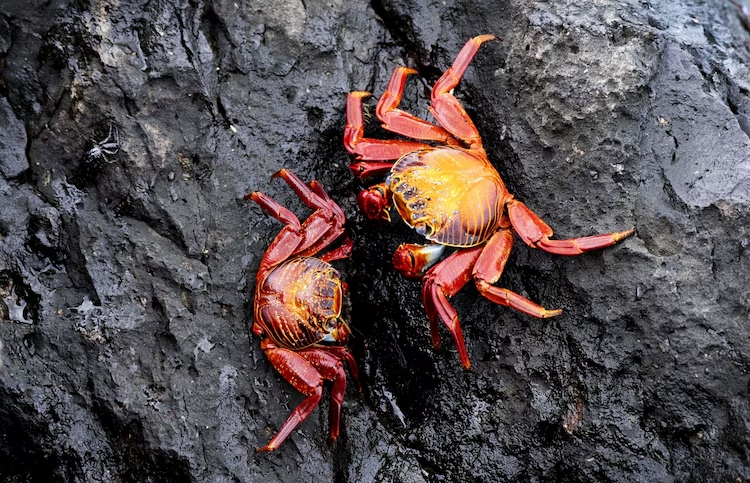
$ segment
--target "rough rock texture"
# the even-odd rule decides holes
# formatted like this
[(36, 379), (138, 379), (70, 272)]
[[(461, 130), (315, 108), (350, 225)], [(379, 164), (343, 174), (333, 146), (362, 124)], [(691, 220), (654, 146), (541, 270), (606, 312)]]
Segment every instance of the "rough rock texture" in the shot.
[[(443, 481), (740, 482), (750, 477), (750, 333), (750, 32), (735, 3), (719, 0), (669, 2), (569, 0), (551, 2), (271, 0), (5, 1), (0, 9), (0, 480), (14, 482), (85, 481), (280, 481), (439, 482)], [(420, 240), (401, 223), (376, 227), (358, 214), (354, 199), (361, 185), (349, 174), (342, 144), (345, 93), (356, 88), (381, 93), (394, 66), (405, 64), (418, 68), (424, 79), (410, 81), (404, 107), (426, 117), (426, 91), (470, 36), (493, 32), (504, 39), (483, 46), (456, 92), (478, 125), (488, 153), (512, 191), (565, 237), (637, 227), (637, 235), (616, 247), (572, 259), (548, 255), (518, 243), (500, 283), (564, 314), (542, 322), (490, 303), (469, 287), (455, 297), (474, 368), (464, 372), (448, 339), (439, 352), (431, 348), (417, 282), (402, 279), (390, 266), (390, 254), (400, 242)], [(278, 452), (268, 455), (255, 454), (302, 399), (269, 365), (251, 332), (251, 292), (260, 256), (280, 226), (240, 197), (258, 188), (303, 214), (303, 207), (271, 173), (286, 165), (306, 179), (318, 178), (346, 211), (357, 250), (352, 260), (338, 264), (351, 286), (352, 347), (363, 373), (364, 392), (347, 391), (342, 439), (327, 447), (327, 399)], [(119, 153), (99, 155), (95, 149), (112, 127), (119, 129)], [(372, 119), (372, 136), (383, 135)]]

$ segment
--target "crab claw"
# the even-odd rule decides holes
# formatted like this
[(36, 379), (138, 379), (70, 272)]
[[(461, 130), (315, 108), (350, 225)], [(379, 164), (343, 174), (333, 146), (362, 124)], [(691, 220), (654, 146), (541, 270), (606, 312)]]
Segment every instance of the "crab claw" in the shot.
[(411, 244), (401, 244), (393, 255), (393, 265), (404, 277), (418, 279), (422, 278), (425, 272), (440, 259), (444, 250), (445, 246), (438, 244), (425, 245)]
[(384, 183), (380, 183), (367, 189), (360, 191), (357, 197), (357, 202), (360, 209), (364, 212), (368, 219), (383, 221), (390, 221), (390, 215), (388, 209), (391, 204), (392, 197), (390, 191)]

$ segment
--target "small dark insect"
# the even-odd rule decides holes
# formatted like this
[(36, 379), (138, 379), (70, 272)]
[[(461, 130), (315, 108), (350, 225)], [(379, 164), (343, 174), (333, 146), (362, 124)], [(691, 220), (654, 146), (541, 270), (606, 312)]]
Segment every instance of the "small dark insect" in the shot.
[(119, 132), (116, 126), (110, 123), (109, 128), (109, 132), (106, 138), (99, 142), (94, 142), (94, 147), (89, 150), (86, 155), (86, 161), (91, 163), (98, 160), (102, 160), (107, 163), (110, 164), (114, 162), (109, 160), (106, 155), (114, 155), (118, 153), (120, 145), (119, 138)]

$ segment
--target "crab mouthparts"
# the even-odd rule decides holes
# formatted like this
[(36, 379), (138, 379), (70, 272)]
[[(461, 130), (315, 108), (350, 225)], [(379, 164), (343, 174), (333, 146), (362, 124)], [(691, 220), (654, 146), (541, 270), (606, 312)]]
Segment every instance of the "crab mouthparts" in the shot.
[(347, 342), (348, 338), (351, 334), (351, 329), (347, 322), (342, 318), (335, 319), (335, 323), (334, 327), (330, 330), (325, 338), (320, 342), (328, 344), (342, 344)]
[(381, 183), (370, 188), (360, 191), (357, 197), (357, 202), (361, 210), (364, 212), (368, 219), (383, 221), (390, 221), (390, 215), (388, 209), (391, 202), (391, 197), (390, 192), (385, 184)]

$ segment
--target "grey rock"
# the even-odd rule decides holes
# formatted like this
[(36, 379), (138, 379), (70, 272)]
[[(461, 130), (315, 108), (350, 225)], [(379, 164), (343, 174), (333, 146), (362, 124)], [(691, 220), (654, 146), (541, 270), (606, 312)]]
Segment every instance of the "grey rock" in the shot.
[(18, 120), (6, 98), (0, 98), (0, 174), (7, 179), (16, 177), (28, 169), (29, 165), (25, 152), (27, 141), (27, 136), (23, 123)]
[[(369, 482), (568, 481), (607, 482), (744, 481), (750, 473), (749, 335), (750, 309), (750, 177), (748, 33), (733, 2), (606, 2), (354, 1), (36, 2), (11, 1), (0, 4), (0, 93), (0, 148), (0, 195), (0, 281), (14, 288), (11, 306), (24, 314), (0, 319), (0, 475), (2, 481), (349, 481)], [(351, 159), (342, 146), (346, 93), (356, 89), (382, 94), (394, 66), (407, 64), (421, 72), (408, 82), (402, 108), (427, 118), (427, 91), (469, 37), (492, 32), (503, 39), (483, 45), (455, 92), (477, 125), (490, 158), (513, 193), (548, 222), (562, 239), (637, 226), (637, 235), (614, 247), (571, 259), (550, 255), (517, 243), (499, 284), (564, 314), (541, 321), (490, 303), (469, 287), (453, 297), (474, 366), (464, 372), (446, 331), (440, 351), (432, 348), (418, 283), (398, 276), (389, 262), (398, 243), (422, 241), (403, 224), (373, 225), (359, 213), (354, 199), (362, 185), (346, 168)], [(306, 209), (272, 173), (283, 167), (322, 183), (345, 211), (356, 250), (351, 260), (337, 262), (350, 287), (351, 348), (360, 366), (364, 391), (347, 390), (341, 439), (327, 446), (328, 400), (274, 454), (255, 455), (303, 398), (271, 368), (251, 331), (253, 278), (262, 254), (281, 226), (241, 197), (260, 189), (302, 216)], [(120, 150), (104, 163), (92, 163), (87, 154), (112, 126), (120, 132)], [(370, 118), (367, 135), (388, 137)]]

